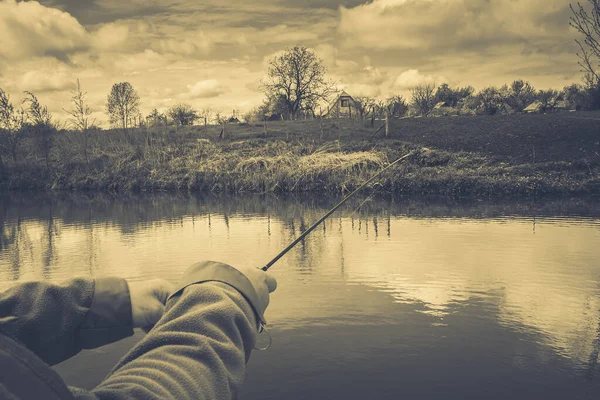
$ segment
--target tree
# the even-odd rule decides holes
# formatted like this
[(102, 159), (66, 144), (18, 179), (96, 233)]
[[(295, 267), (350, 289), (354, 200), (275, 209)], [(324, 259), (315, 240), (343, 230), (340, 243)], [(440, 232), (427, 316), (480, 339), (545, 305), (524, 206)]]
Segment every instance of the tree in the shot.
[(408, 109), (408, 105), (406, 101), (403, 96), (397, 95), (396, 96), (392, 96), (385, 100), (388, 115), (394, 117), (403, 117), (407, 113)]
[(596, 87), (600, 86), (600, 0), (588, 0), (591, 6), (591, 12), (589, 12), (578, 2), (576, 7), (570, 4), (572, 14), (570, 18), (570, 25), (575, 28), (578, 32), (584, 36), (583, 41), (575, 39), (580, 49), (580, 53), (577, 53), (579, 60), (578, 64), (583, 68), (584, 76), (586, 83), (591, 87)]
[(314, 110), (320, 102), (327, 100), (328, 96), (335, 91), (335, 85), (325, 78), (327, 69), (322, 60), (314, 54), (314, 52), (304, 47), (296, 47), (286, 50), (282, 55), (275, 57), (269, 61), (269, 67), (266, 80), (262, 84), (262, 89), (268, 98), (282, 98), (291, 120), (295, 118), (300, 110)]
[(435, 102), (444, 102), (450, 107), (457, 107), (460, 101), (471, 96), (474, 92), (474, 88), (470, 86), (463, 87), (451, 88), (447, 83), (443, 83), (436, 89), (435, 98)]
[(71, 101), (73, 108), (70, 110), (63, 110), (70, 115), (69, 123), (73, 129), (80, 132), (82, 137), (82, 148), (86, 165), (89, 161), (88, 150), (90, 135), (90, 127), (94, 124), (95, 120), (90, 123), (89, 119), (92, 112), (85, 101), (85, 97), (88, 93), (82, 92), (79, 79), (77, 81), (77, 89), (71, 92), (72, 96)]
[[(16, 110), (10, 100), (10, 96), (0, 88), (0, 130), (5, 131), (6, 135), (3, 135), (3, 140), (6, 144), (15, 163), (17, 162), (17, 157), (18, 149), (25, 136), (25, 126), (27, 122), (27, 115), (26, 111), (22, 109)], [(2, 164), (1, 159), (0, 164)]]
[(42, 106), (37, 98), (32, 92), (27, 91), (24, 93), (28, 96), (23, 101), (24, 105), (26, 103), (30, 105), (27, 110), (28, 118), (32, 125), (30, 128), (33, 138), (34, 145), (37, 151), (45, 161), (47, 167), (49, 167), (50, 160), (50, 156), (54, 143), (54, 137), (56, 132), (56, 128), (52, 123), (52, 117), (46, 106)]
[(410, 89), (411, 97), (411, 103), (417, 110), (421, 115), (426, 116), (432, 111), (435, 105), (436, 98), (435, 97), (435, 84), (421, 84), (423, 85), (418, 85)]
[(541, 111), (543, 112), (550, 111), (554, 110), (559, 100), (559, 95), (558, 91), (551, 89), (546, 90), (540, 90), (538, 93), (538, 99), (541, 103)]
[(191, 105), (187, 104), (181, 103), (170, 108), (167, 112), (168, 116), (178, 123), (180, 126), (193, 125), (194, 121), (198, 119), (199, 117), (196, 110), (193, 109)]
[(139, 107), (140, 105), (140, 99), (138, 94), (129, 82), (121, 82), (113, 85), (110, 93), (107, 98), (106, 110), (110, 120), (111, 125), (121, 127), (122, 129), (126, 129), (131, 126), (134, 118), (140, 115)]
[(536, 91), (532, 85), (528, 82), (521, 80), (516, 80), (512, 82), (509, 88), (506, 89), (507, 93), (505, 100), (507, 105), (511, 107), (515, 112), (521, 112), (536, 99)]
[(157, 126), (164, 120), (164, 114), (160, 113), (155, 107), (151, 112), (146, 118), (147, 125), (152, 127)]

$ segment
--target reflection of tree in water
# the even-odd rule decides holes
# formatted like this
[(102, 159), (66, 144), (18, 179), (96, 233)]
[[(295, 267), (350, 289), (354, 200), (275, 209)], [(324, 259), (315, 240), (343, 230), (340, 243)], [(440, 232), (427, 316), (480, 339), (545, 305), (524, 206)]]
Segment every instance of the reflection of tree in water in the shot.
[[(593, 381), (596, 368), (598, 364), (598, 359), (600, 355), (600, 318), (598, 318), (598, 325), (596, 331), (596, 335), (595, 339), (592, 344), (592, 349), (589, 360), (588, 365), (587, 372), (586, 376), (588, 380)], [(600, 284), (599, 287), (600, 289)]]
[(42, 269), (44, 277), (48, 280), (51, 276), (51, 265), (55, 262), (54, 257), (55, 253), (54, 248), (54, 238), (59, 236), (60, 234), (53, 216), (53, 208), (51, 204), (48, 210), (46, 229), (43, 235), (42, 234), (41, 242), (44, 248), (42, 255)]

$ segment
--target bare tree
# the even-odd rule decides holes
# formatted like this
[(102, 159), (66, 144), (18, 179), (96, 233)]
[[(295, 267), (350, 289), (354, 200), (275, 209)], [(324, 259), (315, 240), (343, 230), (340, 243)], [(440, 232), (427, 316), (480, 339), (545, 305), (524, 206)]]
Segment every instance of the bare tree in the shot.
[(394, 95), (396, 96), (392, 96), (385, 100), (385, 103), (387, 110), (388, 115), (394, 117), (403, 117), (408, 110), (408, 105), (406, 101), (403, 96), (399, 95)]
[(411, 101), (412, 105), (416, 108), (421, 115), (426, 116), (432, 111), (435, 105), (435, 91), (436, 87), (435, 84), (423, 84), (416, 86), (410, 90), (411, 94)]
[(182, 127), (188, 125), (193, 125), (194, 121), (200, 118), (196, 110), (190, 105), (181, 103), (170, 108), (167, 112), (170, 118), (171, 118)]
[(18, 149), (25, 136), (25, 126), (27, 122), (27, 112), (21, 108), (16, 111), (10, 100), (10, 96), (0, 88), (0, 130), (4, 130), (6, 134), (3, 138), (7, 144), (13, 160), (13, 162), (17, 163), (17, 155)]
[(121, 82), (113, 85), (110, 93), (107, 98), (106, 110), (112, 125), (121, 127), (122, 129), (126, 129), (131, 126), (134, 118), (140, 115), (139, 107), (140, 105), (140, 99), (138, 94), (131, 84), (128, 82)]
[(262, 83), (262, 89), (268, 98), (279, 98), (283, 99), (291, 119), (295, 119), (299, 110), (314, 110), (320, 102), (325, 101), (329, 95), (335, 92), (335, 86), (333, 82), (326, 80), (325, 76), (327, 69), (322, 60), (306, 47), (294, 47), (285, 51), (282, 55), (275, 57), (269, 61), (269, 66), (267, 80)]
[(54, 138), (56, 131), (56, 129), (52, 122), (52, 117), (46, 106), (42, 106), (37, 98), (32, 92), (27, 91), (24, 93), (28, 96), (22, 102), (29, 105), (27, 111), (29, 119), (32, 125), (31, 127), (31, 131), (35, 148), (45, 161), (47, 168), (50, 164), (50, 156), (54, 143)]
[(376, 103), (376, 100), (370, 97), (366, 96), (358, 96), (354, 97), (354, 101), (353, 106), (356, 110), (356, 114), (364, 125), (365, 118), (368, 114), (372, 110)]
[(579, 60), (578, 64), (582, 67), (585, 74), (585, 78), (587, 85), (595, 87), (600, 86), (600, 0), (588, 0), (591, 6), (591, 11), (589, 12), (578, 2), (576, 7), (570, 3), (570, 8), (572, 12), (570, 19), (570, 25), (585, 37), (583, 40), (576, 40), (581, 52), (577, 54)]
[(515, 80), (507, 89), (506, 104), (512, 108), (516, 112), (521, 112), (530, 104), (535, 100), (536, 96), (536, 91), (532, 85), (528, 82), (521, 80)]
[(548, 111), (553, 111), (556, 107), (558, 102), (559, 96), (559, 92), (553, 89), (546, 90), (540, 90), (538, 93), (538, 98), (541, 103), (541, 111), (545, 112)]
[(80, 132), (82, 136), (82, 145), (84, 157), (86, 164), (89, 163), (88, 150), (90, 135), (90, 126), (94, 124), (95, 121), (90, 122), (89, 118), (92, 112), (85, 101), (85, 97), (88, 93), (82, 92), (79, 79), (77, 81), (77, 89), (71, 92), (72, 96), (71, 102), (74, 107), (70, 110), (62, 109), (70, 115), (69, 123), (73, 129)]

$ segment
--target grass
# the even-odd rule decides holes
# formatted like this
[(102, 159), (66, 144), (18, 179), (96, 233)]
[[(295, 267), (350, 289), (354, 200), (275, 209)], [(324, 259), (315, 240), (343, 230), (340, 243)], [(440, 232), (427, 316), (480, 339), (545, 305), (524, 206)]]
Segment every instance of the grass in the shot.
[(452, 197), (523, 197), (535, 195), (572, 194), (600, 194), (600, 112), (572, 113), (486, 117), (447, 117), (392, 120), (389, 137), (371, 136), (377, 127), (364, 127), (358, 122), (342, 120), (323, 120), (323, 139), (318, 121), (273, 122), (269, 124), (267, 136), (262, 125), (228, 125), (223, 139), (219, 140), (220, 127), (193, 127), (183, 130), (167, 132), (140, 129), (124, 133), (116, 130), (97, 132), (92, 136), (89, 163), (83, 161), (80, 135), (75, 132), (60, 133), (56, 138), (49, 168), (35, 153), (32, 146), (26, 142), (21, 150), (19, 163), (5, 163), (0, 179), (0, 187), (8, 190), (99, 191), (120, 192), (163, 191), (238, 193), (296, 193), (303, 192), (340, 194), (354, 189), (388, 163), (411, 150), (419, 151), (379, 180), (379, 192), (396, 196), (412, 194)]

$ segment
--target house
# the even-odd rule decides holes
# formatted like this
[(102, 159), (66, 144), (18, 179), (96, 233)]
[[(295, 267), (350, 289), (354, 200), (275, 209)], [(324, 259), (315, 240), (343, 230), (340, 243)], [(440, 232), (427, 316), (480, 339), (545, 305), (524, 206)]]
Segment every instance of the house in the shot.
[(240, 121), (237, 117), (233, 116), (227, 120), (227, 123), (230, 124), (239, 124), (240, 122)]
[(435, 110), (439, 110), (445, 108), (449, 108), (449, 106), (447, 102), (445, 101), (441, 101), (436, 104), (433, 109)]
[(538, 113), (542, 112), (544, 108), (542, 102), (538, 100), (536, 100), (524, 109), (523, 110), (524, 113)]
[(352, 118), (356, 111), (356, 107), (355, 100), (346, 91), (342, 91), (340, 95), (331, 103), (325, 115), (323, 115), (327, 118)]

